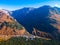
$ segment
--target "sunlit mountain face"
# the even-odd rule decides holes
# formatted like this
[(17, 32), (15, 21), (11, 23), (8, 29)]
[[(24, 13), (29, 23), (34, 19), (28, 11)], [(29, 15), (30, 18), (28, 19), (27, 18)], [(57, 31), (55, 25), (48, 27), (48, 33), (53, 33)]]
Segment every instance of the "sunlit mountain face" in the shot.
[(38, 8), (23, 8), (18, 10), (12, 11), (12, 12), (11, 16), (15, 18), (20, 24), (24, 26), (27, 31), (31, 34), (32, 34), (32, 32), (34, 29), (34, 27), (36, 31), (37, 30), (48, 33), (53, 39), (60, 39), (60, 27), (59, 29), (60, 25), (60, 8), (56, 7), (53, 7), (46, 5)]
[[(3, 35), (7, 35), (7, 36), (10, 35), (11, 38), (11, 35), (23, 35), (25, 33), (25, 29), (23, 28), (23, 26), (20, 25), (14, 18), (10, 16), (10, 14), (11, 12), (8, 11), (8, 10), (5, 10), (5, 9), (0, 9), (0, 37), (3, 37)], [(2, 36), (1, 36), (2, 35)]]

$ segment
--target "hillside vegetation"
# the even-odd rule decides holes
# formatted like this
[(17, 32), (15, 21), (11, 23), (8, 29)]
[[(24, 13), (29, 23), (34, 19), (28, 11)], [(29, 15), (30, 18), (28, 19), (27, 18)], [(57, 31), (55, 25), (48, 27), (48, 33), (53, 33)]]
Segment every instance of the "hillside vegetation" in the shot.
[(0, 42), (0, 45), (60, 45), (60, 42), (56, 40), (47, 40), (35, 38), (34, 40), (30, 40), (30, 38), (27, 42), (26, 39), (27, 38), (19, 37), (13, 37), (9, 39), (10, 40), (4, 41), (4, 40)]
[[(20, 24), (12, 17), (7, 13), (6, 12), (5, 10), (0, 10), (0, 35), (14, 35), (16, 34), (19, 35), (16, 33), (22, 32), (20, 31), (21, 29), (24, 34), (23, 29), (25, 31), (22, 25)], [(19, 31), (18, 32), (18, 30), (19, 30)], [(21, 34), (22, 33), (20, 33), (20, 34)]]

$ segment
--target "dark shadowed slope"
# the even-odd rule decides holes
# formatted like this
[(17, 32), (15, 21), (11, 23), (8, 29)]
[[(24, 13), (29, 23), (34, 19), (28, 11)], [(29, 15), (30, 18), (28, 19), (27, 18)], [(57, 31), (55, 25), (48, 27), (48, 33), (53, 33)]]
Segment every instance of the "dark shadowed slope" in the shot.
[[(38, 29), (36, 30), (42, 31), (48, 33), (54, 37), (56, 38), (54, 39), (59, 39), (60, 35), (59, 37), (60, 33), (59, 31), (60, 29), (59, 30), (58, 25), (60, 27), (59, 23), (60, 25), (60, 18), (58, 17), (60, 17), (59, 13), (58, 8), (53, 8), (49, 6), (43, 6), (39, 8), (34, 9), (36, 8), (33, 9), (32, 7), (32, 9), (28, 8), (24, 8), (20, 10), (13, 11), (12, 15), (19, 23), (25, 27), (28, 32), (32, 34), (33, 28)], [(56, 25), (57, 25), (57, 26), (56, 27)]]

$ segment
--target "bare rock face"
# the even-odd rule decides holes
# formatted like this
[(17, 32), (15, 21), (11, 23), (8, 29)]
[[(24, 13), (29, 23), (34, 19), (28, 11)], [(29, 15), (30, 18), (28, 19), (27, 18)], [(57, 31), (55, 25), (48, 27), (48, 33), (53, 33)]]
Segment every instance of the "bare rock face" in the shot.
[(14, 19), (12, 19), (14, 18), (10, 16), (8, 12), (9, 11), (1, 10), (0, 11), (0, 35), (23, 35), (25, 31), (26, 30), (22, 27), (24, 26), (22, 26)]

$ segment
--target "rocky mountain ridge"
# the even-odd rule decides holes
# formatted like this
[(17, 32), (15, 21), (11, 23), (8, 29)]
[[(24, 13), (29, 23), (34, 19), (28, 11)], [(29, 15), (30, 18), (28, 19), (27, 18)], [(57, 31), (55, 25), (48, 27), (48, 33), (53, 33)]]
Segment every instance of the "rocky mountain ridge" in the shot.
[[(32, 34), (33, 29), (34, 30), (34, 27), (36, 30), (47, 33), (50, 35), (50, 37), (52, 37), (52, 39), (60, 39), (59, 37), (60, 37), (60, 8), (56, 7), (47, 6), (47, 5), (38, 8), (31, 9), (30, 11), (29, 8), (24, 8), (19, 10), (16, 10), (16, 11), (12, 11), (12, 14), (10, 15), (16, 19), (21, 25), (23, 25), (27, 31)], [(27, 13), (27, 12), (29, 12)], [(49, 36), (48, 37), (49, 37)]]

